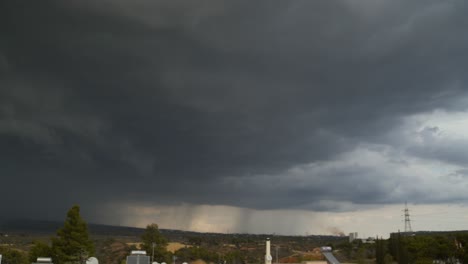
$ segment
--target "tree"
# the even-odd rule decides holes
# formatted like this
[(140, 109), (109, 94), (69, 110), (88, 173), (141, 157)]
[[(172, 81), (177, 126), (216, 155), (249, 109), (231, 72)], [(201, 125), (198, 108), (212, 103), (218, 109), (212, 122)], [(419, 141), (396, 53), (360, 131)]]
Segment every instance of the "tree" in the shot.
[(2, 264), (28, 264), (28, 261), (27, 254), (23, 252), (17, 250), (4, 247), (0, 247), (0, 255), (2, 255)]
[(194, 246), (201, 246), (202, 242), (202, 241), (201, 237), (196, 236), (192, 236), (188, 238), (188, 243)]
[(376, 263), (379, 264), (385, 264), (385, 257), (386, 253), (384, 244), (384, 240), (382, 239), (377, 238), (375, 246), (376, 246), (376, 250), (375, 248), (376, 254)]
[(132, 249), (129, 245), (121, 241), (117, 241), (116, 239), (112, 238), (107, 238), (105, 239), (96, 241), (96, 247), (97, 251), (95, 256), (99, 259), (99, 263), (104, 264), (118, 264), (122, 263), (129, 254)]
[(36, 262), (37, 258), (40, 257), (51, 257), (54, 255), (51, 247), (45, 243), (40, 241), (35, 241), (33, 244), (33, 245), (29, 251), (29, 262)]
[(170, 252), (168, 252), (166, 248), (168, 243), (167, 239), (161, 234), (159, 230), (158, 225), (153, 223), (147, 226), (145, 231), (141, 237), (143, 243), (141, 248), (146, 251), (148, 255), (152, 256), (153, 248), (154, 244), (154, 261), (162, 262), (163, 261), (170, 263), (171, 261), (171, 256)]
[(388, 246), (389, 252), (393, 257), (396, 262), (401, 264), (405, 264), (410, 263), (408, 259), (409, 255), (407, 245), (407, 237), (403, 237), (400, 232), (396, 233), (392, 233), (390, 236), (389, 242)]
[(236, 250), (226, 253), (224, 256), (224, 260), (228, 262), (226, 263), (239, 264), (243, 264), (247, 263), (244, 260), (244, 255), (240, 250)]
[(95, 251), (93, 242), (90, 240), (89, 236), (87, 223), (81, 218), (79, 205), (75, 205), (69, 210), (63, 227), (57, 231), (57, 237), (52, 239), (52, 247), (54, 255), (54, 263), (58, 264), (69, 263), (84, 263)]

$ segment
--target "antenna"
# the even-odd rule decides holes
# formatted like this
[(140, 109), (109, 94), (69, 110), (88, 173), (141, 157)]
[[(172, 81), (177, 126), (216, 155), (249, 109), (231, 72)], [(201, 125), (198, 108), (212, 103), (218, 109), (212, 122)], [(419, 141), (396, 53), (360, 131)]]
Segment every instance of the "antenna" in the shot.
[(404, 211), (404, 215), (405, 219), (404, 218), (405, 224), (405, 233), (409, 232), (411, 233), (412, 231), (410, 217), (409, 210), (407, 206), (407, 202), (405, 202), (405, 209), (402, 211)]

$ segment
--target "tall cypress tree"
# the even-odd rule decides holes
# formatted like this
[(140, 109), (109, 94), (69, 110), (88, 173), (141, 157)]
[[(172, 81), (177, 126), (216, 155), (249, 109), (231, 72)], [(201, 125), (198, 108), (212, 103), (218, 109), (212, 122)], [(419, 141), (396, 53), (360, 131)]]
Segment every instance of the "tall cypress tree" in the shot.
[(64, 226), (57, 231), (57, 237), (52, 239), (52, 247), (54, 254), (54, 263), (61, 264), (69, 263), (78, 264), (83, 264), (95, 251), (93, 242), (90, 240), (89, 236), (87, 223), (81, 218), (79, 205), (75, 205), (68, 211)]
[(375, 246), (376, 246), (376, 264), (384, 264), (384, 256), (385, 254), (383, 244), (383, 240), (378, 238), (377, 238)]

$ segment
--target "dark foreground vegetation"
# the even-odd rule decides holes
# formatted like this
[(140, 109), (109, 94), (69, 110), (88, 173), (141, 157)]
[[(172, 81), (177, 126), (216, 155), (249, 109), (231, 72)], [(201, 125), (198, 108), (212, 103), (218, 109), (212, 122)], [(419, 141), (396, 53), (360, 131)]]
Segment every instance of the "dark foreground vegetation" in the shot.
[(459, 231), (457, 232), (436, 232), (402, 233), (393, 233), (388, 240), (379, 240), (376, 244), (376, 260), (378, 264), (397, 262), (401, 264), (416, 263), (420, 264), (445, 263), (468, 263), (468, 231)]
[(388, 239), (348, 242), (348, 237), (340, 236), (280, 236), (272, 234), (268, 235), (200, 233), (172, 230), (160, 230), (156, 224), (149, 224), (146, 229), (97, 225), (89, 225), (81, 218), (79, 207), (75, 206), (70, 209), (64, 222), (59, 224), (52, 222), (15, 222), (0, 227), (0, 252), (3, 256), (2, 264), (28, 264), (33, 262), (39, 257), (52, 257), (55, 264), (83, 264), (88, 257), (96, 256), (101, 264), (125, 264), (125, 258), (133, 250), (139, 249), (147, 251), (150, 256), (154, 246), (154, 260), (160, 262), (173, 263), (175, 257), (176, 264), (184, 262), (240, 264), (264, 262), (265, 242), (267, 237), (271, 238), (273, 262), (288, 263), (296, 263), (324, 259), (317, 248), (324, 245), (333, 247), (335, 256), (342, 262), (387, 264), (392, 263), (468, 263), (468, 232), (440, 232), (409, 234), (395, 233)]

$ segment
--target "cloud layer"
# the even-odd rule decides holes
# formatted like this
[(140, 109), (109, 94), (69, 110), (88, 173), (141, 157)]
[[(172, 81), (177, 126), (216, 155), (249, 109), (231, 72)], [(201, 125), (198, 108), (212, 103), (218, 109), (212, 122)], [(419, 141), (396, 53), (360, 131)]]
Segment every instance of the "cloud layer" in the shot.
[[(284, 2), (258, 1), (204, 1), (196, 5), (183, 1), (46, 1), (3, 1), (0, 9), (0, 64), (0, 169), (4, 197), (12, 197), (0, 204), (9, 215), (21, 217), (46, 211), (49, 218), (60, 217), (71, 203), (81, 203), (92, 219), (99, 221), (104, 205), (117, 203), (166, 206), (185, 204), (235, 207), (256, 210), (292, 209), (297, 210), (347, 212), (377, 205), (401, 204), (405, 201), (421, 204), (466, 203), (467, 153), (468, 138), (466, 77), (468, 40), (465, 36), (466, 6), (462, 1), (300, 1)], [(32, 204), (40, 196), (43, 206)]]

